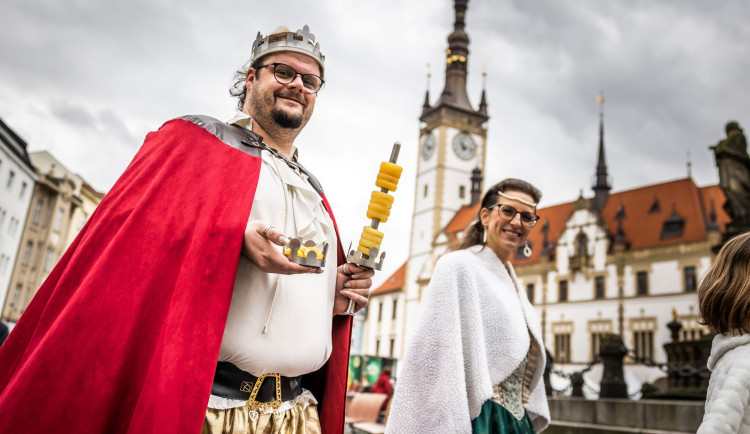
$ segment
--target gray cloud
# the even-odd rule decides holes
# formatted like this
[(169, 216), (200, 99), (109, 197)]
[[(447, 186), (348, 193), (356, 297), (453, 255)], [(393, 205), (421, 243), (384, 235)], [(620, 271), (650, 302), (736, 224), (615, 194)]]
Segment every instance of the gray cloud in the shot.
[[(246, 61), (257, 30), (267, 33), (282, 23), (295, 29), (309, 23), (327, 57), (327, 85), (319, 97), (313, 119), (298, 140), (303, 162), (318, 174), (336, 211), (344, 239), (357, 237), (362, 225), (377, 162), (388, 158), (392, 141), (401, 140), (405, 174), (397, 192), (393, 218), (383, 227), (390, 240), (390, 272), (405, 258), (413, 199), (420, 111), (426, 88), (427, 63), (431, 65), (430, 94), (434, 103), (442, 88), (446, 38), (453, 24), (452, 2), (431, 0), (363, 2), (324, 1), (271, 4), (233, 0), (211, 4), (190, 0), (176, 4), (167, 1), (7, 0), (0, 16), (0, 27), (8, 37), (0, 39), (0, 116), (29, 141), (31, 150), (47, 149), (100, 190), (108, 190), (137, 150), (144, 136), (172, 117), (195, 112), (228, 119), (236, 103), (227, 93), (235, 69)], [(468, 91), (475, 106), (482, 90), (482, 70), (487, 70), (486, 89), (489, 103), (487, 184), (508, 176), (527, 178), (544, 190), (546, 205), (575, 199), (580, 189), (589, 195), (598, 141), (598, 110), (594, 96), (604, 91), (607, 156), (616, 191), (686, 176), (687, 152), (691, 153), (694, 180), (703, 185), (717, 182), (717, 174), (707, 147), (722, 138), (724, 122), (736, 118), (746, 129), (750, 122), (749, 55), (750, 27), (746, 22), (750, 6), (742, 0), (716, 2), (648, 1), (614, 2), (583, 0), (574, 3), (549, 0), (471, 0), (466, 18), (470, 41)]]
[(51, 108), (52, 115), (57, 117), (62, 121), (71, 124), (75, 127), (84, 129), (89, 128), (97, 128), (97, 123), (93, 115), (87, 110), (79, 105), (75, 105), (68, 101), (52, 101)]

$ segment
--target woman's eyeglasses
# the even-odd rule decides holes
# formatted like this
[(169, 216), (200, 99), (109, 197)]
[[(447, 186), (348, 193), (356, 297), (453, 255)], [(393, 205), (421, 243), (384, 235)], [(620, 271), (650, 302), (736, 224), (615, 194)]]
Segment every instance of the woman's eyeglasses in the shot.
[(496, 204), (486, 208), (489, 210), (496, 207), (498, 210), (498, 215), (505, 220), (511, 221), (515, 218), (516, 214), (520, 214), (520, 220), (523, 225), (530, 228), (535, 226), (539, 218), (539, 216), (533, 213), (523, 211), (519, 211), (512, 206), (505, 204)]

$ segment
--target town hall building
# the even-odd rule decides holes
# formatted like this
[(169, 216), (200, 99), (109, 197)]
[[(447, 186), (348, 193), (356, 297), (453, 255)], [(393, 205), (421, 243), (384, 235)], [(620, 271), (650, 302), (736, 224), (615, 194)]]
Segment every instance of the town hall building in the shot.
[[(683, 324), (681, 339), (696, 339), (709, 331), (699, 321), (696, 290), (700, 277), (708, 270), (714, 254), (712, 247), (720, 243), (728, 216), (722, 208), (726, 198), (719, 185), (699, 186), (689, 177), (622, 191), (613, 191), (605, 158), (604, 113), (600, 110), (597, 164), (592, 198), (581, 193), (573, 201), (537, 209), (541, 220), (528, 238), (533, 254), (527, 258), (520, 254), (511, 260), (527, 296), (541, 318), (544, 342), (557, 365), (573, 367), (588, 364), (598, 353), (600, 338), (607, 333), (619, 333), (633, 355), (652, 358), (658, 362), (667, 362), (662, 346), (671, 340), (666, 324), (675, 318)], [(469, 37), (465, 31), (466, 1), (455, 0), (455, 26), (448, 38), (444, 91), (433, 105), (427, 92), (420, 121), (420, 143), (408, 260), (372, 293), (363, 327), (361, 354), (401, 359), (413, 320), (437, 259), (459, 240), (465, 230), (476, 218), (482, 193), (485, 168), (488, 110), (484, 90), (478, 108), (474, 110), (466, 91)], [(487, 181), (492, 185), (501, 179)]]

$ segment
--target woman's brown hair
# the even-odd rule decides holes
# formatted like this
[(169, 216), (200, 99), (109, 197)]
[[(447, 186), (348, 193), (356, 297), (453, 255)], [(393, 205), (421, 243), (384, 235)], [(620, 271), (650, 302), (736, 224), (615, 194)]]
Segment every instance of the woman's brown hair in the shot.
[(698, 290), (698, 299), (700, 312), (704, 323), (720, 334), (729, 334), (735, 331), (746, 333), (750, 332), (750, 232), (746, 232), (731, 239), (721, 248), (714, 262), (705, 276), (702, 280)]
[(476, 245), (483, 244), (484, 227), (481, 222), (480, 216), (482, 208), (487, 208), (496, 204), (499, 196), (498, 192), (517, 191), (525, 193), (532, 197), (535, 203), (539, 202), (542, 196), (541, 191), (528, 182), (518, 179), (508, 178), (492, 186), (484, 195), (482, 199), (480, 208), (477, 214), (477, 220), (468, 227), (463, 236), (452, 250), (461, 250)]

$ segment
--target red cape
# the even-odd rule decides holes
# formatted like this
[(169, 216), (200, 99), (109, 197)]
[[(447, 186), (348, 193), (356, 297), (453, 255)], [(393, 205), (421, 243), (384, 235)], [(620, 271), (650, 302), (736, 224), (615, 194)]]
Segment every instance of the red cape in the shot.
[[(228, 146), (207, 130), (187, 120), (176, 119), (149, 134), (139, 152), (38, 291), (0, 351), (0, 433), (200, 433), (232, 294), (245, 226), (253, 203), (261, 159)], [(327, 365), (306, 377), (305, 384), (318, 399), (323, 433), (342, 433), (351, 320), (337, 315), (333, 320), (333, 350)], [(338, 245), (338, 259), (341, 264), (345, 255)], [(330, 208), (324, 196), (323, 201), (330, 214)], [(216, 128), (236, 128), (222, 124)]]

